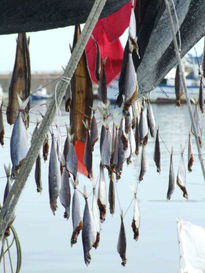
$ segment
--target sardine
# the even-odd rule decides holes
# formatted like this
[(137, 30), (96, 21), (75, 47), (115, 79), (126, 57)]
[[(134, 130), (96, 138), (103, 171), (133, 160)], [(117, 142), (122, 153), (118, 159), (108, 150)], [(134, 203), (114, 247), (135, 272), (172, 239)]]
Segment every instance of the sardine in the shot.
[(114, 178), (112, 173), (110, 176), (110, 179), (109, 190), (108, 197), (109, 205), (110, 213), (113, 214), (114, 214), (115, 210), (115, 191)]
[(203, 88), (203, 80), (202, 76), (200, 76), (200, 80), (199, 95), (198, 100), (199, 106), (201, 110), (202, 113), (204, 113), (204, 103)]
[(25, 108), (30, 98), (26, 99), (23, 103), (20, 98), (21, 97), (18, 97), (19, 103), (19, 107), (21, 110), (18, 115), (14, 124), (11, 137), (10, 144), (10, 150), (12, 165), (13, 163), (12, 170), (13, 175), (18, 169), (22, 163), (24, 158), (25, 158), (29, 148), (27, 131), (26, 130), (25, 125), (22, 118), (22, 112)]
[(184, 160), (183, 156), (183, 152), (181, 152), (181, 156), (178, 169), (177, 180), (177, 185), (179, 186), (183, 193), (183, 198), (184, 196), (187, 200), (188, 198), (188, 194), (186, 188), (186, 172)]
[(87, 134), (87, 135), (85, 147), (85, 151), (83, 160), (87, 170), (88, 174), (88, 178), (92, 178), (93, 177), (92, 166), (92, 156), (93, 158), (92, 152), (92, 148), (90, 134), (88, 129)]
[(65, 97), (65, 110), (66, 112), (70, 112), (70, 110), (72, 99), (71, 85), (69, 84), (66, 90)]
[(40, 154), (39, 154), (36, 160), (35, 171), (35, 180), (37, 188), (37, 192), (41, 192), (40, 193), (42, 192), (42, 188), (41, 173), (41, 159)]
[(126, 237), (124, 224), (123, 220), (123, 216), (121, 214), (121, 222), (120, 231), (118, 239), (117, 250), (120, 255), (120, 256), (122, 260), (121, 264), (122, 264), (124, 267), (127, 261), (126, 256)]
[(136, 191), (134, 194), (134, 202), (133, 217), (132, 225), (131, 226), (134, 233), (134, 238), (137, 242), (139, 236), (139, 232), (140, 220), (140, 212), (139, 208), (138, 201), (136, 194)]
[(3, 118), (2, 109), (3, 103), (1, 103), (0, 110), (0, 142), (3, 147), (4, 144), (4, 127)]
[(96, 239), (94, 244), (93, 247), (96, 248), (98, 247), (100, 239), (100, 232), (101, 228), (100, 219), (100, 213), (99, 208), (97, 203), (96, 190), (95, 185), (93, 188), (93, 192), (92, 209), (93, 215), (95, 223), (96, 229)]
[(110, 166), (111, 150), (111, 136), (109, 128), (109, 125), (107, 124), (105, 124), (105, 130), (104, 139), (102, 140), (101, 157), (101, 161), (103, 165), (104, 166), (106, 166), (109, 170)]
[(161, 170), (161, 156), (160, 149), (159, 134), (159, 129), (157, 129), (157, 131), (155, 143), (154, 158), (155, 163), (157, 168), (157, 172), (159, 172), (160, 174)]
[(92, 151), (94, 151), (94, 146), (98, 139), (98, 131), (97, 124), (94, 112), (93, 113), (93, 114), (91, 122), (91, 131), (90, 129), (91, 133), (90, 131), (91, 136), (89, 137), (91, 137), (91, 141)]
[(104, 173), (104, 168), (101, 163), (100, 166), (100, 173), (99, 180), (98, 197), (98, 204), (100, 212), (100, 218), (101, 222), (103, 222), (105, 221), (106, 211), (107, 198), (106, 189), (106, 185)]
[(102, 72), (100, 78), (100, 80), (98, 90), (98, 95), (101, 100), (104, 104), (107, 104), (107, 88), (106, 83), (107, 83), (105, 71), (106, 57), (104, 60), (103, 58), (102, 65)]
[(72, 200), (72, 217), (73, 231), (71, 239), (71, 246), (76, 243), (77, 243), (77, 238), (79, 234), (83, 227), (82, 214), (81, 216), (80, 205), (80, 201), (79, 199), (77, 190), (75, 184), (74, 186), (74, 190)]
[(169, 182), (167, 194), (167, 200), (170, 200), (175, 188), (175, 179), (173, 165), (173, 148), (170, 155), (169, 175)]
[(131, 158), (133, 154), (134, 152), (135, 154), (136, 148), (135, 136), (132, 128), (131, 127), (128, 133), (128, 140), (130, 149), (130, 153), (128, 158), (127, 159), (127, 164), (131, 163)]
[(148, 127), (146, 115), (146, 108), (142, 108), (141, 111), (140, 119), (139, 124), (139, 128), (140, 142), (141, 144), (146, 145), (148, 141)]
[[(198, 107), (198, 104), (195, 104), (194, 111), (193, 115), (196, 128), (196, 134), (199, 141), (200, 146), (202, 147), (202, 138), (201, 140), (202, 132), (201, 119)], [(192, 127), (192, 132), (195, 136), (193, 129)]]
[(191, 139), (191, 134), (189, 133), (188, 148), (188, 169), (191, 173), (192, 169), (192, 167), (194, 160), (192, 148)]
[(95, 223), (92, 211), (89, 206), (89, 204), (86, 196), (85, 199), (85, 207), (83, 217), (83, 221), (82, 238), (84, 254), (84, 260), (86, 265), (88, 266), (91, 260), (90, 251), (94, 244), (96, 240), (96, 230)]
[(155, 120), (151, 104), (150, 103), (148, 99), (147, 104), (147, 119), (148, 125), (150, 132), (151, 136), (154, 137), (155, 133)]
[(178, 64), (177, 67), (175, 77), (175, 88), (176, 102), (176, 106), (181, 106), (181, 102), (180, 102), (182, 95), (183, 97), (184, 92), (181, 78)]
[(99, 47), (98, 43), (94, 37), (92, 36), (93, 39), (95, 43), (96, 47), (96, 56), (95, 71), (95, 75), (96, 79), (99, 83), (100, 79), (101, 67), (101, 56)]
[(135, 133), (135, 141), (136, 145), (135, 154), (138, 155), (139, 153), (139, 147), (140, 139), (139, 132), (138, 117), (136, 117)]
[(73, 141), (74, 140), (70, 139), (69, 144), (68, 152), (66, 160), (66, 167), (67, 171), (73, 175), (74, 180), (76, 180), (77, 174), (77, 158), (76, 151), (74, 146)]
[(60, 172), (60, 163), (59, 163), (57, 154), (55, 141), (54, 136), (52, 133), (52, 141), (50, 154), (49, 165), (49, 190), (50, 206), (53, 213), (55, 216), (55, 212), (57, 208), (57, 200), (59, 195), (60, 187), (60, 179), (61, 181)]
[(61, 185), (60, 192), (59, 196), (61, 204), (63, 205), (65, 209), (64, 218), (65, 218), (69, 219), (70, 215), (70, 206), (71, 196), (70, 187), (69, 176), (66, 170), (66, 168), (63, 168), (63, 173), (61, 177)]
[(146, 149), (144, 145), (142, 146), (141, 157), (141, 168), (139, 177), (139, 181), (142, 181), (144, 176), (144, 175), (148, 169), (149, 166), (146, 153)]

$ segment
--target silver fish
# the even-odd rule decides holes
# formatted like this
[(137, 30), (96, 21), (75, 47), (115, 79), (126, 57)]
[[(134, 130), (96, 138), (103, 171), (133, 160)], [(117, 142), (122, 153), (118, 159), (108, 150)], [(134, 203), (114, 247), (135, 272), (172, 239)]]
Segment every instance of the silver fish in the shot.
[(96, 188), (94, 186), (93, 188), (93, 192), (92, 209), (93, 215), (95, 223), (96, 229), (96, 240), (93, 246), (95, 248), (97, 248), (99, 244), (100, 238), (100, 232), (101, 228), (100, 219), (100, 213), (99, 208), (97, 202), (96, 192)]
[(96, 229), (93, 215), (92, 211), (89, 206), (89, 204), (87, 198), (85, 198), (85, 207), (83, 217), (83, 221), (82, 238), (84, 254), (84, 260), (86, 265), (88, 266), (91, 260), (90, 251), (94, 244), (96, 240)]
[(140, 119), (139, 124), (139, 128), (140, 142), (141, 144), (146, 145), (148, 140), (148, 127), (146, 115), (146, 108), (142, 108), (141, 111)]
[(61, 177), (61, 185), (60, 192), (59, 196), (61, 204), (63, 205), (65, 209), (64, 218), (65, 218), (69, 219), (70, 215), (70, 206), (71, 196), (70, 187), (69, 176), (66, 170), (66, 168), (63, 168), (63, 173)]
[(148, 99), (147, 104), (147, 117), (148, 125), (150, 132), (151, 136), (154, 137), (155, 133), (155, 120), (151, 104), (150, 103)]
[(120, 255), (120, 256), (122, 260), (121, 264), (122, 264), (124, 267), (127, 261), (126, 256), (126, 237), (124, 224), (122, 214), (121, 216), (121, 222), (120, 231), (118, 239), (117, 250)]
[(90, 135), (91, 139), (92, 151), (94, 150), (94, 146), (98, 139), (98, 131), (96, 119), (94, 114), (93, 112), (93, 116), (91, 122), (91, 131), (90, 129), (91, 133), (90, 131), (91, 137)]
[(189, 133), (188, 148), (188, 169), (191, 173), (192, 169), (192, 167), (194, 160), (192, 148), (191, 139), (191, 134)]
[(77, 191), (76, 186), (74, 186), (74, 189), (72, 201), (72, 217), (73, 231), (71, 239), (71, 246), (76, 243), (77, 243), (77, 238), (79, 234), (83, 227), (83, 224), (82, 217), (80, 209), (80, 201), (78, 196), (78, 192)]
[[(13, 175), (18, 169), (22, 163), (23, 159), (25, 158), (29, 148), (28, 139), (28, 137), (25, 125), (22, 118), (22, 114), (20, 111), (19, 113), (14, 124), (11, 137), (10, 144), (10, 150), (12, 165), (13, 163), (12, 170)], [(29, 98), (22, 102), (19, 96), (18, 95), (19, 104), (19, 108), (20, 108), (22, 112), (25, 108), (29, 100)]]
[(101, 222), (104, 222), (105, 220), (106, 210), (107, 198), (106, 189), (106, 185), (104, 173), (104, 168), (101, 163), (100, 166), (100, 175), (99, 180), (98, 197), (98, 204), (100, 212), (100, 218)]
[(92, 178), (93, 177), (92, 168), (92, 148), (90, 134), (88, 129), (87, 133), (87, 137), (86, 140), (84, 156), (83, 160), (87, 170), (88, 174), (88, 178)]
[(70, 139), (69, 144), (68, 152), (66, 160), (66, 168), (73, 176), (74, 180), (76, 179), (77, 175), (77, 157), (76, 152), (72, 139)]
[(169, 174), (169, 182), (167, 194), (167, 200), (170, 200), (175, 188), (175, 179), (173, 165), (173, 148), (170, 155), (170, 159)]
[(124, 146), (122, 138), (123, 130), (123, 119), (122, 117), (118, 133), (118, 160), (116, 168), (116, 173), (117, 179), (120, 179), (122, 170), (123, 168), (123, 164), (125, 160), (125, 153)]
[(116, 172), (116, 168), (118, 161), (118, 132), (119, 130), (117, 125), (115, 125), (113, 133), (112, 144), (112, 149), (111, 162), (110, 166), (111, 164), (111, 170), (115, 172)]
[(133, 45), (137, 48), (138, 48), (137, 44), (136, 31), (136, 24), (137, 26), (136, 22), (134, 8), (132, 8), (131, 11), (131, 13), (129, 27), (129, 38), (130, 38)]
[(49, 165), (49, 190), (50, 206), (53, 213), (55, 216), (55, 212), (57, 208), (57, 200), (59, 195), (60, 187), (60, 179), (61, 181), (60, 172), (60, 165), (58, 159), (55, 143), (54, 135), (52, 133), (52, 141), (50, 154)]
[(188, 198), (188, 194), (186, 188), (186, 172), (184, 160), (183, 156), (183, 152), (181, 152), (181, 156), (178, 169), (177, 180), (177, 185), (179, 186), (183, 193), (183, 198), (184, 196), (187, 200)]
[[(198, 104), (195, 105), (195, 106), (193, 115), (196, 127), (196, 134), (198, 138), (201, 148), (202, 146), (202, 141), (201, 136), (202, 138), (202, 132), (201, 119), (198, 107)], [(193, 127), (192, 130), (192, 131), (194, 135)]]
[(141, 157), (141, 168), (139, 177), (139, 181), (142, 181), (145, 173), (146, 173), (147, 169), (148, 171), (149, 166), (146, 153), (146, 149), (144, 145), (142, 146)]
[(157, 129), (157, 131), (155, 143), (154, 158), (155, 163), (157, 168), (157, 172), (159, 172), (160, 174), (161, 168), (161, 156), (160, 149), (159, 134), (159, 129)]
[(131, 226), (134, 233), (134, 239), (137, 240), (138, 240), (139, 234), (140, 218), (140, 211), (139, 209), (138, 200), (135, 192), (134, 194), (134, 202), (133, 217), (132, 225)]
[(135, 154), (136, 148), (135, 136), (132, 128), (131, 127), (128, 133), (128, 140), (130, 149), (130, 153), (128, 159), (127, 157), (127, 162), (128, 164), (131, 163), (131, 158), (133, 154), (134, 152)]
[(105, 126), (105, 133), (104, 138), (102, 142), (101, 157), (101, 161), (104, 166), (106, 166), (109, 170), (110, 165), (111, 151), (111, 135), (110, 133), (109, 126), (107, 123)]

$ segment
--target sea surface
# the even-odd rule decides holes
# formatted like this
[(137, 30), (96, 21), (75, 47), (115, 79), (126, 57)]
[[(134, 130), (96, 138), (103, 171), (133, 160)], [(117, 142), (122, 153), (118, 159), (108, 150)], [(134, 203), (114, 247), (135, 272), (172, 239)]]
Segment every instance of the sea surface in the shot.
[[(138, 273), (177, 273), (179, 266), (179, 254), (176, 219), (179, 217), (194, 224), (205, 227), (205, 185), (197, 153), (194, 137), (192, 136), (194, 155), (193, 172), (187, 174), (187, 189), (189, 196), (188, 201), (183, 198), (181, 191), (177, 186), (170, 201), (166, 200), (169, 175), (169, 152), (173, 145), (174, 153), (173, 159), (175, 175), (176, 177), (180, 155), (180, 145), (185, 148), (185, 162), (187, 167), (187, 148), (188, 134), (191, 127), (187, 107), (176, 108), (174, 104), (166, 104), (160, 105), (152, 104), (157, 126), (159, 126), (161, 151), (161, 174), (157, 173), (155, 164), (153, 160), (154, 146), (154, 140), (150, 135), (146, 150), (149, 162), (149, 168), (138, 188), (137, 197), (138, 195), (141, 217), (141, 221), (138, 241), (134, 240), (131, 226), (133, 213), (133, 194), (131, 187), (136, 185), (138, 181), (141, 155), (134, 155), (130, 165), (124, 164), (122, 177), (116, 185), (116, 209), (113, 217), (109, 212), (109, 203), (107, 207), (106, 219), (102, 226), (100, 237), (100, 244), (97, 250), (93, 249), (90, 252), (92, 259), (88, 268), (84, 263), (81, 233), (76, 245), (70, 246), (70, 240), (72, 232), (72, 221), (63, 219), (64, 209), (58, 201), (58, 209), (54, 217), (49, 205), (48, 184), (48, 162), (42, 162), (42, 178), (43, 190), (41, 194), (37, 193), (34, 178), (34, 168), (28, 179), (16, 209), (16, 218), (14, 225), (20, 239), (22, 251), (22, 264), (21, 273), (66, 273), (71, 272), (80, 273), (87, 272), (92, 273), (119, 272)], [(117, 244), (120, 227), (120, 214), (123, 209), (127, 243), (127, 262), (125, 269), (121, 264), (121, 259), (117, 251)], [(5, 146), (0, 148), (1, 152), (0, 163), (0, 177), (5, 177), (3, 165), (10, 163), (10, 139), (12, 127), (5, 122)], [(31, 110), (31, 121), (29, 129), (30, 138), (36, 121), (41, 121), (38, 110), (45, 111), (45, 106), (42, 101)], [(64, 113), (63, 106), (55, 121), (60, 127), (62, 134), (63, 142), (65, 139), (65, 129), (64, 125), (69, 123), (68, 113)], [(96, 182), (99, 177), (99, 171), (100, 155), (98, 142), (95, 147), (93, 159), (94, 178)], [(79, 174), (79, 188), (82, 192), (85, 184), (89, 194), (92, 189), (92, 183), (85, 177)], [(0, 196), (2, 201), (6, 178), (0, 178)], [(84, 199), (80, 195), (82, 212), (84, 207)], [(98, 119), (99, 129), (101, 125), (101, 118), (99, 114)], [(109, 180), (106, 173), (107, 190), (109, 185)], [(92, 200), (92, 194), (89, 198), (90, 205)], [(113, 105), (109, 110), (113, 113)], [(204, 155), (205, 143), (202, 149)], [(204, 116), (201, 123), (204, 124)], [(203, 135), (203, 143), (205, 139)], [(0, 272), (3, 272), (1, 267)]]

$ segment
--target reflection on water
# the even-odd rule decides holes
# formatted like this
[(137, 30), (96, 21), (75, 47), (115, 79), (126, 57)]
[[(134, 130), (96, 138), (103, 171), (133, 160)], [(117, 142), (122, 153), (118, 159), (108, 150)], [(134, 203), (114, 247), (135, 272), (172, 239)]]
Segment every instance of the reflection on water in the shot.
[[(150, 136), (147, 148), (147, 153), (149, 160), (149, 168), (138, 188), (138, 197), (140, 201), (141, 219), (140, 233), (138, 242), (134, 240), (131, 226), (133, 207), (129, 209), (124, 219), (127, 241), (127, 264), (125, 270), (121, 265), (121, 260), (117, 251), (117, 243), (120, 226), (120, 213), (119, 204), (125, 213), (133, 196), (130, 186), (136, 184), (139, 173), (139, 159), (136, 155), (129, 166), (124, 166), (122, 177), (116, 186), (120, 199), (120, 204), (116, 201), (116, 211), (114, 216), (110, 216), (108, 204), (106, 220), (102, 225), (100, 245), (97, 250), (91, 249), (92, 260), (88, 270), (84, 263), (81, 236), (79, 236), (78, 243), (71, 248), (70, 239), (72, 232), (71, 218), (67, 221), (63, 217), (64, 210), (60, 203), (55, 217), (49, 208), (48, 185), (48, 162), (42, 163), (42, 178), (43, 190), (42, 194), (37, 193), (34, 178), (34, 171), (30, 175), (17, 208), (17, 217), (15, 221), (15, 227), (21, 240), (23, 256), (22, 267), (22, 273), (44, 273), (87, 272), (91, 273), (117, 272), (156, 273), (177, 273), (179, 258), (177, 239), (176, 217), (180, 217), (198, 225), (205, 226), (205, 189), (200, 165), (195, 155), (193, 173), (187, 173), (187, 189), (190, 200), (187, 201), (183, 199), (181, 190), (177, 187), (173, 194), (171, 202), (166, 201), (166, 195), (168, 184), (169, 162), (169, 150), (174, 146), (174, 170), (176, 176), (180, 155), (180, 145), (187, 145), (188, 135), (190, 128), (190, 124), (187, 107), (177, 108), (173, 105), (152, 105), (161, 137), (161, 156), (162, 170), (160, 176), (156, 171), (156, 167), (153, 160), (154, 146), (154, 140)], [(0, 169), (2, 176), (4, 175), (3, 164), (10, 162), (9, 142), (7, 138), (5, 147), (1, 148)], [(99, 142), (95, 146), (94, 161), (94, 176), (96, 180), (99, 172)], [(79, 186), (82, 191), (85, 184), (88, 193), (92, 191), (91, 182), (83, 176), (79, 176)], [(61, 110), (61, 116), (54, 121), (59, 125), (63, 125), (69, 121), (68, 115)], [(36, 116), (37, 110), (42, 110), (44, 106), (32, 108), (31, 115), (31, 121), (40, 120), (40, 115)], [(6, 125), (6, 137), (11, 135), (11, 126)], [(5, 181), (1, 180), (0, 192), (2, 197)], [(31, 123), (29, 130), (30, 136), (35, 124)], [(197, 154), (196, 146), (192, 138), (194, 154)], [(62, 135), (65, 136), (65, 128), (61, 127)], [(81, 197), (81, 208), (84, 208), (84, 201)], [(187, 147), (185, 153), (185, 162), (187, 162)], [(107, 184), (109, 181), (106, 173)], [(162, 138), (166, 145), (162, 144)]]

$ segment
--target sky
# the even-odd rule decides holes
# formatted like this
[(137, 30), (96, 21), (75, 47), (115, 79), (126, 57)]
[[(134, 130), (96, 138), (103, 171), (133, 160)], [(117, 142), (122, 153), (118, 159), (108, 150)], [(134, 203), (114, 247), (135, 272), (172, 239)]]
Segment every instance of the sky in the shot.
[[(30, 44), (29, 48), (30, 50), (31, 68), (31, 72), (42, 71), (62, 71), (62, 67), (65, 67), (68, 62), (70, 55), (69, 44), (72, 44), (73, 39), (74, 27), (72, 26), (50, 30), (35, 32), (27, 33), (27, 36), (30, 36)], [(8, 35), (0, 35), (0, 73), (11, 72), (13, 69), (15, 59), (16, 43), (17, 34), (12, 34)], [(197, 52), (199, 56), (202, 53), (203, 47), (203, 38), (196, 46)], [(126, 42), (127, 36), (125, 32), (121, 39), (122, 45), (124, 46)], [(191, 51), (193, 55), (195, 55), (195, 51), (192, 49)]]

